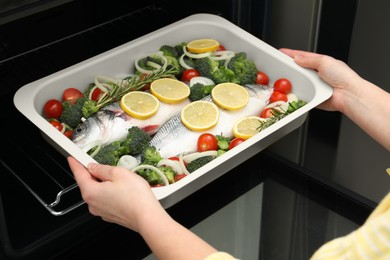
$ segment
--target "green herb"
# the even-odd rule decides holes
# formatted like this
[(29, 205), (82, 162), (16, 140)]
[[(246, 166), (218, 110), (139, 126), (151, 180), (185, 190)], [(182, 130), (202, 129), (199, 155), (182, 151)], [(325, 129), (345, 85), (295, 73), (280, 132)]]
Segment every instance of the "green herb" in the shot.
[(268, 120), (260, 121), (260, 125), (257, 129), (259, 132), (265, 129), (276, 122), (283, 118), (289, 114), (304, 106), (307, 102), (300, 100), (296, 101), (290, 102), (289, 101), (287, 111), (284, 111), (279, 105), (278, 108), (271, 108), (271, 112), (272, 116), (266, 119)]

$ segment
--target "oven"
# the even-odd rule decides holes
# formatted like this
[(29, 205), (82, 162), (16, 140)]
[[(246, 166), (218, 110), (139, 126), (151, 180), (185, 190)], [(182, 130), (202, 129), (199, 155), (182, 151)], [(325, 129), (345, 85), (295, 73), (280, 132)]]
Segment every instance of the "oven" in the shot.
[[(3, 1), (0, 5), (0, 101), (2, 128), (0, 158), (0, 259), (68, 259), (78, 257), (93, 259), (153, 259), (150, 251), (139, 235), (122, 227), (105, 222), (91, 215), (82, 200), (64, 156), (45, 141), (37, 128), (26, 118), (17, 111), (13, 103), (14, 94), (21, 86), (82, 61), (190, 15), (198, 13), (209, 13), (220, 15), (256, 36), (276, 46), (285, 42), (278, 34), (289, 22), (274, 21), (285, 1), (250, 0), (210, 1), (199, 0), (190, 2), (172, 1), (135, 1), (47, 0), (29, 1)], [(377, 203), (356, 192), (351, 191), (316, 172), (304, 159), (314, 162), (318, 160), (310, 149), (322, 149), (321, 145), (334, 137), (318, 131), (324, 122), (318, 118), (326, 118), (326, 122), (340, 122), (340, 115), (328, 115), (317, 111), (310, 113), (308, 122), (269, 148), (167, 209), (170, 214), (181, 223), (220, 248), (245, 259), (305, 259), (320, 245), (333, 236), (352, 230), (362, 223)], [(356, 1), (341, 1), (350, 16), (330, 16), (331, 11), (336, 9), (327, 1), (301, 1), (306, 4), (306, 10), (315, 10), (310, 17), (311, 27), (300, 32), (312, 40), (293, 39), (290, 46), (312, 50), (319, 49), (346, 59), (351, 38), (352, 23), (356, 8)], [(334, 18), (351, 22), (351, 26), (338, 30), (345, 45), (334, 47), (325, 40), (330, 27), (334, 29), (337, 25), (327, 23)], [(335, 229), (333, 233), (329, 231), (329, 226), (336, 227), (344, 223), (344, 229)]]

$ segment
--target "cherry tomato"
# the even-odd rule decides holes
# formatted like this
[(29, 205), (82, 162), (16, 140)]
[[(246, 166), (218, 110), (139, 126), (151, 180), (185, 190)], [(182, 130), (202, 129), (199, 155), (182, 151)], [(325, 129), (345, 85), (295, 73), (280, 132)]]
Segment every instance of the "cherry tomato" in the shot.
[(269, 118), (274, 116), (273, 113), (272, 109), (271, 108), (267, 108), (263, 110), (260, 115), (261, 118)]
[(184, 71), (181, 77), (181, 80), (184, 81), (189, 81), (194, 77), (200, 76), (200, 73), (195, 69), (188, 69)]
[(276, 91), (273, 91), (273, 92), (270, 97), (270, 103), (272, 103), (278, 101), (283, 101), (287, 102), (288, 100), (288, 98), (286, 94)]
[(73, 130), (68, 130), (64, 132), (64, 135), (69, 138), (71, 138), (71, 137), (73, 134)]
[(57, 130), (62, 131), (63, 127), (63, 126), (59, 121), (55, 120), (51, 120), (50, 123), (50, 124), (56, 128)]
[(256, 78), (256, 84), (267, 85), (269, 84), (269, 79), (268, 75), (261, 71), (258, 71)]
[(226, 49), (223, 45), (219, 45), (218, 49), (216, 50), (219, 51), (225, 51)]
[(202, 133), (198, 138), (197, 147), (197, 151), (200, 152), (212, 150), (218, 150), (218, 141), (216, 137), (212, 134), (208, 133)]
[(61, 115), (63, 110), (61, 101), (60, 101), (56, 99), (51, 99), (47, 101), (44, 106), (43, 111), (46, 118), (51, 118), (58, 119)]
[(96, 87), (93, 91), (91, 95), (91, 100), (96, 101), (98, 101), (100, 97), (103, 92), (102, 90)]
[(176, 174), (174, 177), (174, 181), (176, 182), (187, 176), (186, 174)]
[(245, 139), (241, 138), (234, 138), (229, 144), (229, 146), (228, 150), (229, 150), (235, 147), (245, 141)]
[(175, 156), (171, 157), (168, 158), (168, 159), (176, 161), (179, 161), (180, 160), (179, 157)]
[(275, 80), (274, 87), (274, 91), (277, 91), (285, 94), (289, 94), (290, 93), (292, 89), (292, 85), (290, 81), (288, 79), (284, 78), (281, 78), (276, 81)]
[(75, 88), (67, 88), (63, 93), (63, 101), (69, 101), (72, 106), (76, 101), (79, 98), (83, 97), (83, 93), (79, 90)]

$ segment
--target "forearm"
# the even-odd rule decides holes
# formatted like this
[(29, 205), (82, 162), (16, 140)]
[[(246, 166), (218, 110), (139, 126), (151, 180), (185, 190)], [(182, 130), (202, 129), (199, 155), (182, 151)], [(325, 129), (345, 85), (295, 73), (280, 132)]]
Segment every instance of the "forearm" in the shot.
[(217, 250), (215, 249), (193, 233), (172, 219), (165, 211), (161, 210), (151, 216), (147, 216), (142, 219), (143, 223), (141, 224), (140, 233), (146, 242), (158, 259), (203, 259)]
[(346, 90), (344, 94), (344, 104), (342, 112), (374, 139), (381, 144), (390, 152), (390, 94), (377, 86), (361, 78), (352, 84), (359, 84), (359, 87), (355, 87), (356, 91)]

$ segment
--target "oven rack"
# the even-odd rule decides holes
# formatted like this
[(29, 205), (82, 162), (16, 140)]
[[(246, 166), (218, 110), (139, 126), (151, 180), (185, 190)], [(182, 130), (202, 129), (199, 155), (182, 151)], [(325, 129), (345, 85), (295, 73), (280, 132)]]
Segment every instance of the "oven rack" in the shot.
[[(0, 114), (0, 119), (10, 125), (19, 125), (18, 129), (13, 128), (5, 129), (3, 135), (8, 137), (0, 150), (0, 174), (9, 174), (25, 187), (30, 194), (38, 200), (40, 204), (54, 216), (62, 216), (76, 209), (85, 204), (81, 197), (80, 191), (67, 164), (66, 158), (51, 146), (42, 136), (38, 129), (34, 126), (16, 110), (12, 102), (14, 92), (21, 86), (99, 54), (157, 29), (182, 17), (176, 17), (157, 5), (152, 4), (67, 37), (0, 61), (0, 82), (4, 88), (4, 92), (0, 96), (0, 109), (12, 112)], [(103, 34), (108, 41), (99, 41)]]

